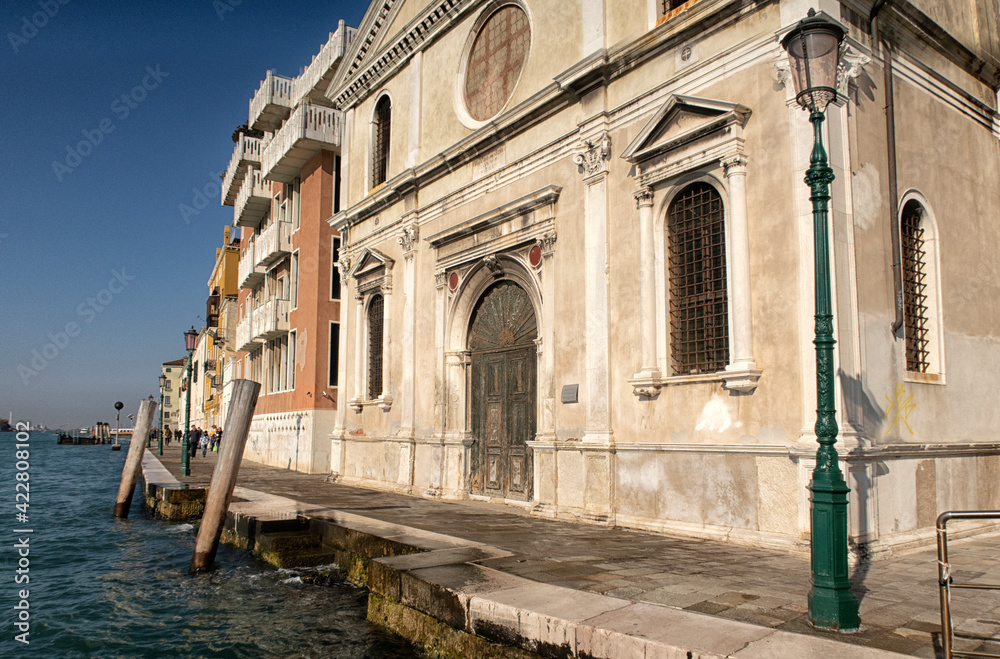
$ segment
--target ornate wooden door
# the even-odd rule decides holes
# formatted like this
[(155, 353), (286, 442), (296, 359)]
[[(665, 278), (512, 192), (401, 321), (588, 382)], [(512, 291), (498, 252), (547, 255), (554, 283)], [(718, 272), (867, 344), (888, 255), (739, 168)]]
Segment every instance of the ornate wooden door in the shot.
[(534, 343), (537, 327), (533, 307), (525, 291), (512, 281), (502, 281), (489, 288), (480, 300), (474, 312), (469, 337), (469, 346), (472, 353), (472, 410), (473, 432), (477, 440), (473, 451), (471, 476), (473, 492), (495, 496), (528, 500), (532, 499), (532, 454), (525, 442), (534, 439), (536, 424), (536, 348)]

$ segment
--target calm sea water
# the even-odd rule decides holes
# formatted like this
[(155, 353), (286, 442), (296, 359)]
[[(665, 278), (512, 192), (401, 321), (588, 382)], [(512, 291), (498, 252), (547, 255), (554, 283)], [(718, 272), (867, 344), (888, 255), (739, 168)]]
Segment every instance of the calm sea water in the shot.
[[(192, 525), (167, 523), (149, 518), (137, 491), (128, 520), (115, 520), (111, 514), (127, 447), (116, 453), (107, 446), (57, 446), (54, 433), (32, 433), (30, 441), (30, 498), (27, 523), (18, 521), (15, 505), (15, 433), (0, 433), (0, 530), (2, 543), (0, 656), (60, 658), (93, 657), (281, 657), (408, 658), (417, 656), (406, 643), (365, 621), (367, 592), (342, 581), (326, 587), (301, 582), (305, 573), (274, 569), (242, 551), (221, 546), (214, 571), (193, 577), (186, 572), (195, 539)], [(15, 641), (18, 589), (29, 589), (30, 623), (29, 646)], [(19, 560), (15, 543), (29, 537), (30, 561), (28, 584), (14, 584)], [(33, 528), (32, 534), (14, 534), (14, 529)]]

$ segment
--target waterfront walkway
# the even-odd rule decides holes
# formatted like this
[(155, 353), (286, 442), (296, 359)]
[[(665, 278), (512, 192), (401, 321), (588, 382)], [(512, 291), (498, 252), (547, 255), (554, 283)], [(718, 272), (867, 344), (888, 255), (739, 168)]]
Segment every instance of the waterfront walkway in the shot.
[[(940, 625), (935, 548), (930, 548), (857, 566), (853, 575), (854, 590), (860, 601), (861, 631), (844, 635), (811, 629), (805, 617), (810, 572), (808, 558), (715, 542), (531, 517), (517, 508), (487, 502), (445, 502), (340, 485), (321, 475), (306, 475), (243, 461), (237, 486), (364, 518), (448, 536), (500, 549), (498, 557), (476, 560), (475, 564), (544, 584), (701, 614), (687, 619), (701, 636), (726, 635), (728, 620), (803, 635), (800, 656), (847, 657), (892, 656), (871, 651), (877, 649), (919, 657), (940, 657)], [(1000, 583), (1000, 536), (993, 534), (950, 542), (954, 578), (958, 582)], [(955, 593), (951, 604), (957, 633), (982, 639), (1000, 639), (1000, 591), (962, 591)], [(159, 459), (175, 478), (193, 485), (208, 485), (217, 454), (193, 458), (190, 478), (180, 477), (180, 453), (176, 441)], [(1000, 653), (1000, 641), (957, 641), (956, 649)], [(819, 637), (838, 642), (834, 645), (817, 641)], [(792, 656), (763, 652), (759, 656)]]

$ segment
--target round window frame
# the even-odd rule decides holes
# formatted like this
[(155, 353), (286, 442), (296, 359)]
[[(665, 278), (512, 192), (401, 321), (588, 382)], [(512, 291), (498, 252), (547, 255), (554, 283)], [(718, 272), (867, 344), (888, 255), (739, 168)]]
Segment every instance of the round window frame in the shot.
[[(459, 68), (456, 76), (455, 97), (455, 109), (461, 123), (468, 128), (477, 129), (490, 123), (507, 109), (519, 85), (522, 78), (532, 51), (535, 32), (531, 14), (526, 5), (519, 0), (494, 0), (481, 11), (471, 29), (459, 60)], [(505, 101), (503, 106), (492, 116), (484, 120), (475, 119), (468, 110), (465, 98), (466, 77), (470, 58), (474, 44), (488, 21), (497, 12), (507, 6), (512, 6), (522, 10), (528, 22), (529, 35), (528, 52), (509, 96)]]

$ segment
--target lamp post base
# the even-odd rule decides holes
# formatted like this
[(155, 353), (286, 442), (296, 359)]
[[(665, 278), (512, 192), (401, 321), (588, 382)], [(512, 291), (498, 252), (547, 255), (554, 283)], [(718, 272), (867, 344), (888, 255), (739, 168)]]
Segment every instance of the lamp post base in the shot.
[(847, 523), (849, 489), (836, 463), (835, 451), (831, 447), (828, 452), (820, 450), (826, 458), (827, 468), (814, 471), (810, 486), (812, 531), (811, 543), (812, 587), (808, 595), (808, 619), (815, 628), (837, 631), (855, 631), (859, 629), (859, 603), (852, 591), (849, 577)]

